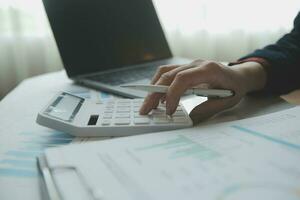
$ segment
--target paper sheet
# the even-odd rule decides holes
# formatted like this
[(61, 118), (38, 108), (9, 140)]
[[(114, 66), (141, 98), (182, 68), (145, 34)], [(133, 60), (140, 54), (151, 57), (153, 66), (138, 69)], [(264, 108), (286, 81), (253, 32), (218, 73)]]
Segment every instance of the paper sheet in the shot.
[(175, 199), (236, 200), (283, 200), (293, 200), (300, 199), (300, 128), (299, 124), (300, 116), (300, 107), (265, 116), (233, 122), (219, 124), (214, 126), (198, 127), (170, 132), (132, 137), (72, 146), (67, 146), (61, 149), (46, 150), (50, 167), (63, 166), (75, 166), (85, 177), (86, 183), (92, 192), (101, 191), (104, 199), (110, 200), (125, 199), (158, 199)]
[(296, 90), (289, 93), (290, 94), (282, 95), (281, 98), (282, 98), (286, 101), (292, 104), (300, 105), (300, 90)]

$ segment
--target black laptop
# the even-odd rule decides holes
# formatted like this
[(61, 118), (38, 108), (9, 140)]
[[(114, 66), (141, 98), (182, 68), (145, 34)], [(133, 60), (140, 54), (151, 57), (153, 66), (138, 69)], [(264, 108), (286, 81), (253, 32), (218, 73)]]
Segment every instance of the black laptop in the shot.
[(158, 66), (168, 64), (182, 64), (190, 61), (186, 59), (173, 57), (151, 0), (43, 0), (45, 9), (66, 71), (69, 77), (77, 83), (127, 97), (144, 97), (146, 93), (128, 89), (120, 88), (121, 84), (149, 83)]

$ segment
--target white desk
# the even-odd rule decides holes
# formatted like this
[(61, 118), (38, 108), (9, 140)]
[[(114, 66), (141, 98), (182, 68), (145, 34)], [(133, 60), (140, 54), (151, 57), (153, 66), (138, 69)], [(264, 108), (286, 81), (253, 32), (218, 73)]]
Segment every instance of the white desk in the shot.
[[(39, 155), (45, 147), (50, 146), (64, 145), (71, 141), (78, 142), (90, 139), (74, 139), (66, 135), (64, 135), (56, 131), (44, 128), (35, 123), (36, 116), (38, 112), (50, 99), (57, 92), (63, 90), (79, 93), (84, 96), (87, 95), (93, 98), (112, 98), (105, 94), (92, 91), (74, 85), (67, 78), (63, 71), (31, 78), (23, 82), (0, 102), (0, 195), (0, 199), (3, 200), (27, 199), (34, 200), (42, 199), (42, 197), (37, 170), (34, 159), (35, 155)], [(293, 106), (288, 104), (279, 98), (247, 97), (235, 108), (221, 114), (205, 123), (213, 123), (234, 120), (282, 110)]]

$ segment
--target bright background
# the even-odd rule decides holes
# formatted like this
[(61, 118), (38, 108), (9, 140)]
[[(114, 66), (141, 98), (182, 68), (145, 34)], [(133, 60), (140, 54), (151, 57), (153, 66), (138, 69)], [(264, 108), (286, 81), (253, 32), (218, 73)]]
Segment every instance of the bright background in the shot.
[[(228, 0), (224, 1), (220, 0), (153, 0), (157, 9), (160, 19), (168, 38), (172, 50), (175, 55), (193, 58), (210, 59), (220, 61), (233, 61), (241, 56), (275, 41), (292, 28), (292, 23), (294, 18), (300, 10), (300, 0), (251, 0)], [(0, 97), (4, 95), (18, 83), (28, 77), (52, 71), (60, 70), (62, 67), (62, 63), (40, 0), (0, 0)]]

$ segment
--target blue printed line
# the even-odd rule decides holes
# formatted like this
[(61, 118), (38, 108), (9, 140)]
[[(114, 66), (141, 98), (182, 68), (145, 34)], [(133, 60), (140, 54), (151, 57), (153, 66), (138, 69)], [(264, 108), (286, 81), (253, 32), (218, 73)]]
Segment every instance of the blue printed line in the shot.
[(30, 141), (26, 141), (23, 143), (36, 144), (48, 145), (52, 145), (67, 144), (71, 142), (71, 140), (69, 139), (50, 139), (46, 140), (42, 139), (34, 139)]
[[(50, 130), (48, 131), (44, 131), (43, 133), (47, 134), (45, 135), (39, 135), (38, 137), (50, 138), (54, 138), (71, 139), (75, 137), (66, 133), (57, 131)], [(36, 136), (40, 133), (30, 132), (21, 132), (20, 135), (35, 136)]]
[(3, 159), (5, 160), (1, 160), (0, 163), (1, 164), (7, 164), (12, 165), (16, 167), (19, 167), (32, 168), (36, 167), (36, 161), (34, 160), (19, 160), (7, 159)]
[(105, 99), (109, 98), (111, 96), (109, 94), (104, 92), (100, 92), (100, 98)]
[(295, 144), (285, 141), (279, 139), (263, 134), (256, 131), (251, 130), (240, 126), (234, 125), (232, 126), (230, 127), (232, 127), (243, 132), (245, 132), (253, 135), (256, 136), (260, 137), (273, 142), (284, 145), (289, 147), (294, 148), (298, 150), (300, 150), (300, 145)]
[(38, 136), (42, 138), (53, 139), (63, 139), (70, 140), (74, 139), (74, 136), (68, 134), (63, 133), (52, 135)]
[(5, 153), (5, 154), (10, 156), (14, 156), (18, 158), (34, 158), (41, 154), (41, 152), (36, 152), (22, 151), (12, 150)]
[(53, 147), (55, 146), (47, 146), (39, 145), (33, 144), (35, 145), (31, 145), (21, 148), (20, 149), (20, 150), (24, 151), (28, 151), (43, 152), (46, 148)]
[(0, 176), (8, 176), (19, 177), (30, 178), (37, 177), (38, 175), (38, 171), (34, 170), (17, 169), (0, 168)]

